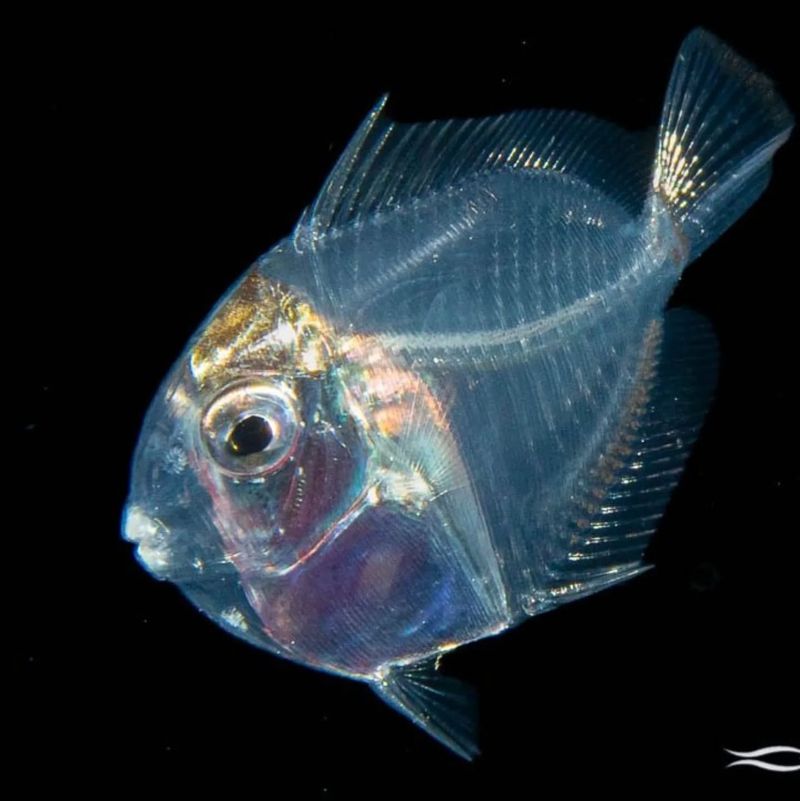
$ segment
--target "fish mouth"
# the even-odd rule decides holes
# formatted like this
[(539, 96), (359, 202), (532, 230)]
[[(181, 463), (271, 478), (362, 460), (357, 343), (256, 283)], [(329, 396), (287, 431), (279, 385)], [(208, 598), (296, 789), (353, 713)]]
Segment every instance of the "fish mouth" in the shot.
[(137, 545), (136, 553), (139, 560), (147, 570), (157, 578), (165, 579), (172, 563), (172, 554), (169, 544), (170, 532), (166, 525), (159, 519), (150, 515), (140, 506), (133, 504), (126, 508), (122, 530), (123, 538)]

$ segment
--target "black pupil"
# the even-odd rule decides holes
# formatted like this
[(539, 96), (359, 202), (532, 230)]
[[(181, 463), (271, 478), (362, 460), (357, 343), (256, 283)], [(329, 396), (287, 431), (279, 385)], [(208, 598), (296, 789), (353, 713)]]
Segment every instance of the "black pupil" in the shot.
[(272, 431), (267, 420), (262, 417), (253, 415), (245, 418), (235, 425), (228, 438), (228, 447), (233, 454), (239, 456), (246, 456), (260, 452), (268, 447), (273, 437)]

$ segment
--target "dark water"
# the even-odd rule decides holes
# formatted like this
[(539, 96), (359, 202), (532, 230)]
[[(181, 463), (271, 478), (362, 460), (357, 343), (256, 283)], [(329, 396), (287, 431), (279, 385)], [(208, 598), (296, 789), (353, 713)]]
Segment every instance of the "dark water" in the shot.
[(722, 370), (718, 401), (652, 549), (656, 569), (635, 581), (453, 654), (446, 668), (480, 688), (482, 757), (467, 765), (384, 706), (364, 687), (277, 660), (231, 638), (139, 568), (118, 532), (129, 460), (146, 406), (161, 378), (207, 310), (254, 258), (289, 231), (359, 121), (381, 92), (391, 92), (390, 112), (402, 120), (495, 113), (531, 105), (587, 110), (629, 127), (654, 126), (679, 39), (694, 24), (703, 23), (772, 75), (794, 112), (799, 112), (795, 27), (788, 17), (713, 16), (678, 18), (648, 7), (639, 16), (583, 20), (486, 7), (465, 29), (375, 8), (365, 30), (335, 30), (310, 11), (301, 19), (139, 16), (36, 18), (16, 28), (8, 160), (21, 179), (12, 197), (23, 248), (7, 266), (6, 308), (13, 325), (5, 348), (21, 360), (4, 379), (13, 407), (4, 547), (13, 671), (4, 720), (14, 765), (34, 787), (50, 780), (63, 789), (103, 783), (110, 792), (134, 780), (188, 789), (198, 782), (260, 797), (342, 798), (400, 792), (421, 795), (528, 797), (576, 789), (749, 784), (765, 794), (798, 778), (725, 766), (725, 749), (800, 743), (798, 704), (798, 471), (798, 143), (796, 137), (778, 154), (773, 184), (759, 204), (687, 272), (676, 299), (710, 314), (721, 336)]

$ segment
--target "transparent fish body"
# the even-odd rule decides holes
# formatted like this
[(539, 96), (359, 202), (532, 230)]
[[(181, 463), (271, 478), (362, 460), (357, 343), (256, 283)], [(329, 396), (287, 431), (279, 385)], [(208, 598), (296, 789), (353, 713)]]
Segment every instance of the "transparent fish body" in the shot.
[(437, 672), (439, 657), (457, 645), (497, 633), (529, 616), (636, 575), (708, 406), (715, 382), (713, 334), (703, 319), (685, 310), (664, 310), (683, 268), (754, 202), (767, 183), (772, 155), (789, 134), (791, 117), (767, 80), (709, 34), (696, 30), (685, 41), (671, 80), (656, 143), (575, 112), (530, 111), (486, 119), (398, 125), (386, 118), (382, 101), (366, 119), (292, 236), (264, 255), (217, 306), (174, 368), (148, 412), (135, 462), (124, 532), (151, 573), (176, 582), (198, 606), (232, 632), (281, 656), (369, 682), (384, 699), (464, 757), (476, 752), (470, 692)]

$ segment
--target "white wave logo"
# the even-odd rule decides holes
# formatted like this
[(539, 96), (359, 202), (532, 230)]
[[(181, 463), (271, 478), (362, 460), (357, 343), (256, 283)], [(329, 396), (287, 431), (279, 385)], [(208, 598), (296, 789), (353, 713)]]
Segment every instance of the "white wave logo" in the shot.
[(728, 753), (734, 756), (742, 758), (728, 764), (726, 767), (731, 767), (741, 765), (747, 765), (775, 772), (793, 772), (800, 771), (800, 760), (796, 765), (775, 763), (758, 759), (756, 758), (777, 754), (794, 754), (800, 756), (800, 749), (789, 746), (773, 746), (755, 750), (750, 752), (738, 752), (728, 749), (723, 749)]

